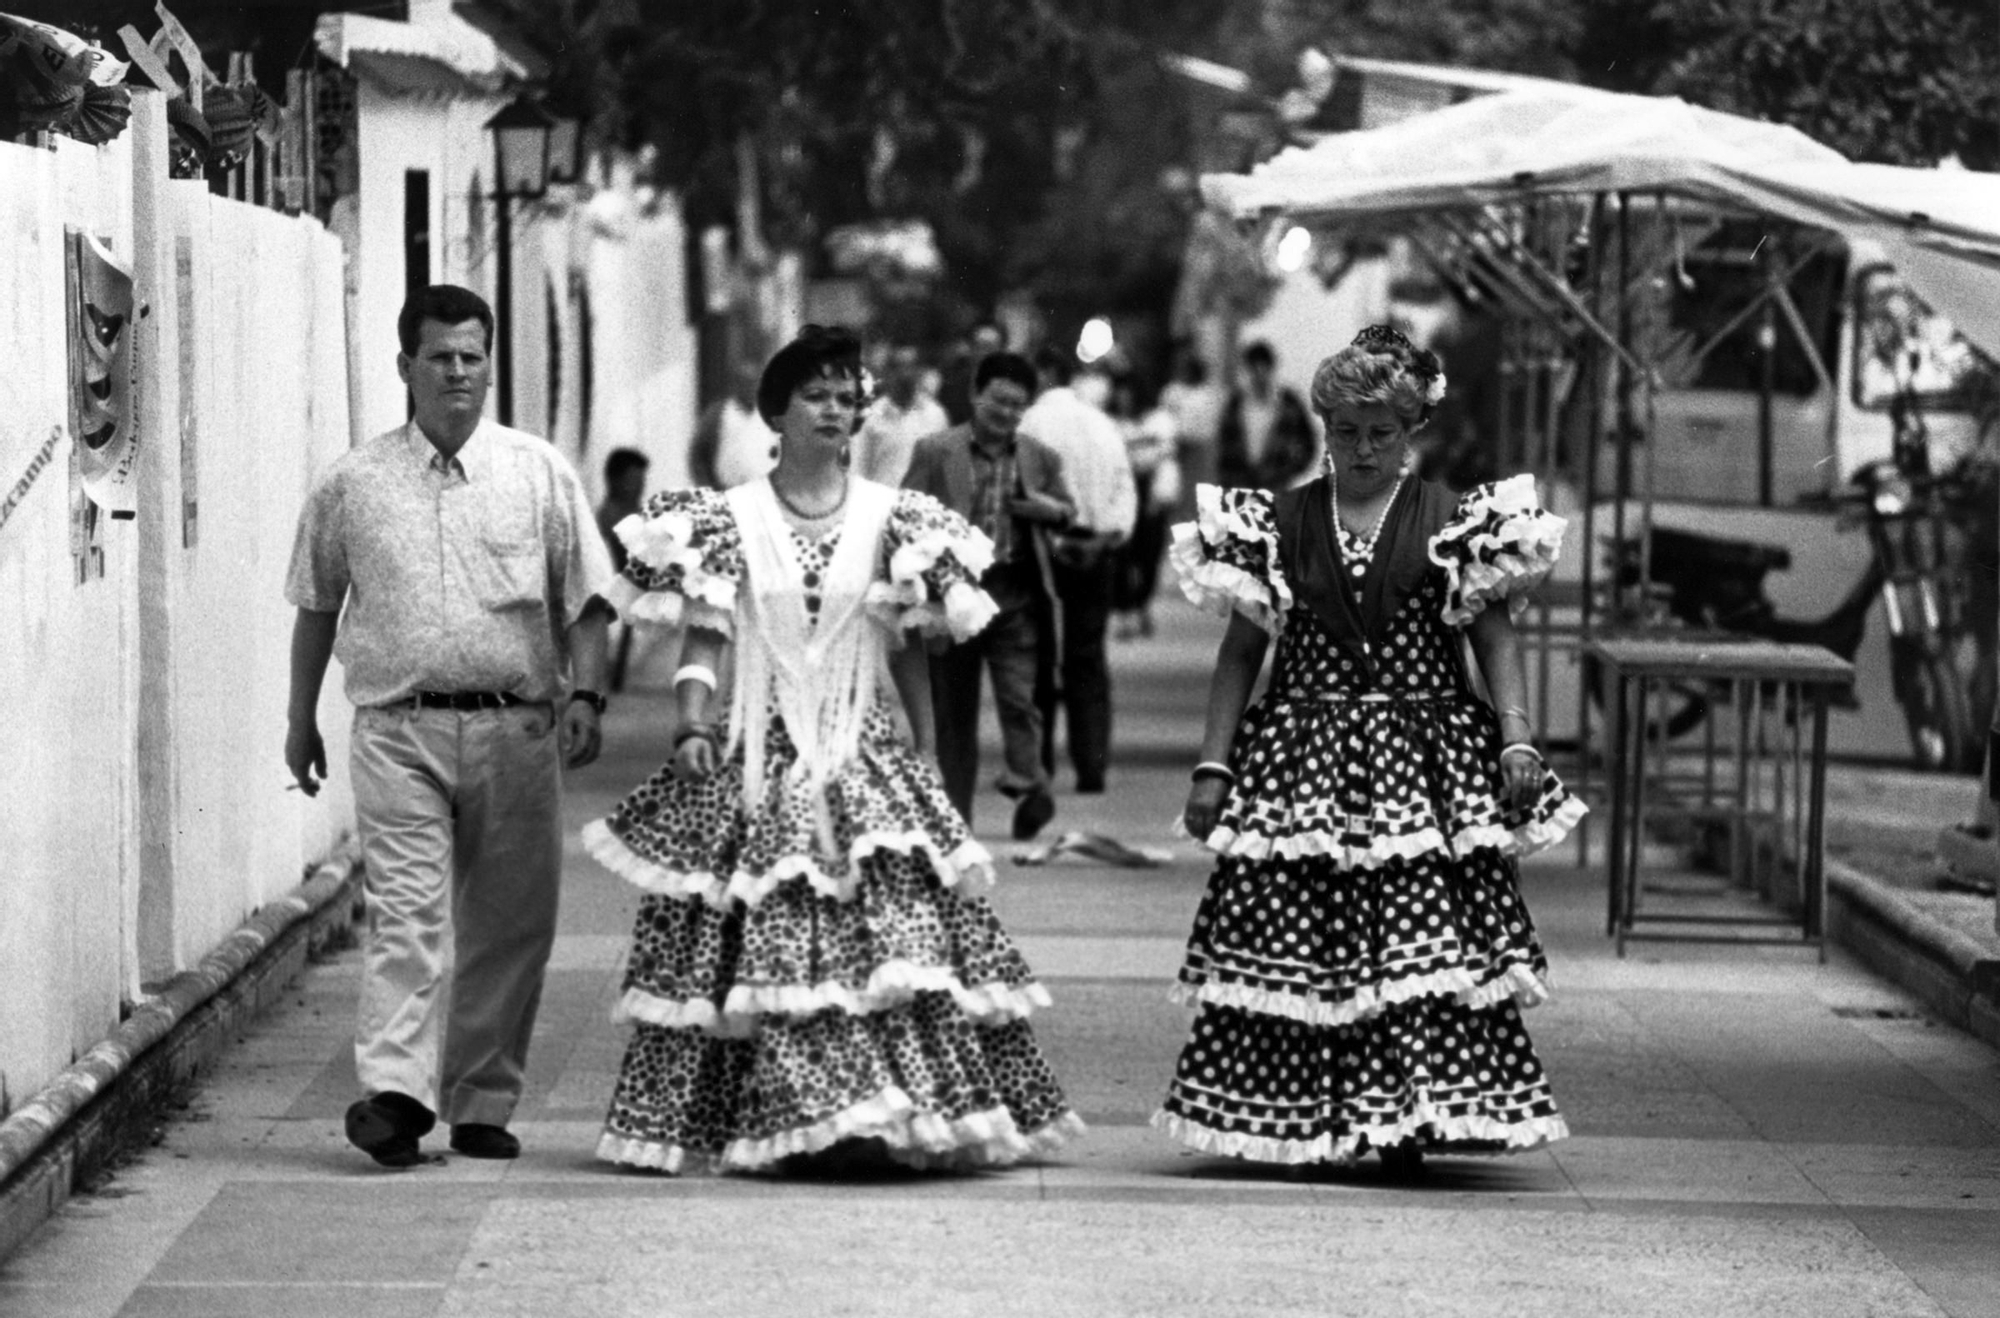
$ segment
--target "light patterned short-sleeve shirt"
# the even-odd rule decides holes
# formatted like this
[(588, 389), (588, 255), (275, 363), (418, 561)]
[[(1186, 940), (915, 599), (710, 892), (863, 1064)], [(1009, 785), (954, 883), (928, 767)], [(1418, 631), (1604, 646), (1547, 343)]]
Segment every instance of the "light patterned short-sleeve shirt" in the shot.
[(564, 633), (613, 581), (613, 572), (580, 481), (571, 467), (545, 440), (484, 420), (452, 459), (443, 458), (413, 422), (377, 437), (344, 454), (317, 482), (300, 516), (285, 594), (296, 608), (341, 614), (335, 652), (345, 668), (347, 696), (360, 708), (391, 703), (421, 690), (506, 692), (532, 702), (558, 699), (567, 681)]

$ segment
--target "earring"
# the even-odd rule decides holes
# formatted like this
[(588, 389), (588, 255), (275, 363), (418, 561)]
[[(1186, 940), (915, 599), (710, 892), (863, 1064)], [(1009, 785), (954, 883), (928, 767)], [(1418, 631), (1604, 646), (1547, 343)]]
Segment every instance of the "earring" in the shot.
[(774, 466), (780, 459), (780, 445), (774, 441), (769, 450), (769, 457)]

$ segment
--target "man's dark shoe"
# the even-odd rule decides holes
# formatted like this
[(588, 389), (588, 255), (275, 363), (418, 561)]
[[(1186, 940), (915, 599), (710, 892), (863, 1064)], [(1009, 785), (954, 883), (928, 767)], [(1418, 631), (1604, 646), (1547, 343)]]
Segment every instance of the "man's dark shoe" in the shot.
[(503, 1127), (479, 1123), (460, 1123), (452, 1126), (450, 1147), (455, 1151), (469, 1157), (488, 1159), (513, 1159), (519, 1156), (521, 1149), (520, 1141)]
[(435, 1115), (415, 1098), (393, 1091), (386, 1091), (353, 1103), (345, 1115), (345, 1134), (350, 1143), (368, 1154), (380, 1165), (398, 1168), (412, 1166), (422, 1161), (417, 1142), (435, 1126)]
[(1079, 795), (1094, 795), (1103, 794), (1106, 790), (1105, 778), (1102, 774), (1092, 775), (1079, 774), (1076, 779), (1075, 790)]
[(1018, 841), (1026, 841), (1035, 837), (1053, 818), (1056, 812), (1055, 800), (1046, 789), (1038, 789), (1029, 792), (1021, 797), (1014, 811), (1012, 823), (1012, 837)]

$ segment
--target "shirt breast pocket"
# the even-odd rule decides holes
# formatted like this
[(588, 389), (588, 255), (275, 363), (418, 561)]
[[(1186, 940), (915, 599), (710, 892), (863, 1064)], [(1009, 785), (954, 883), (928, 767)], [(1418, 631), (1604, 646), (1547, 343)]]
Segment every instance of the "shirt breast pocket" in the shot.
[(483, 537), (478, 542), (471, 573), (476, 595), (481, 605), (490, 611), (539, 606), (546, 601), (546, 553), (542, 543), (535, 539), (507, 539)]

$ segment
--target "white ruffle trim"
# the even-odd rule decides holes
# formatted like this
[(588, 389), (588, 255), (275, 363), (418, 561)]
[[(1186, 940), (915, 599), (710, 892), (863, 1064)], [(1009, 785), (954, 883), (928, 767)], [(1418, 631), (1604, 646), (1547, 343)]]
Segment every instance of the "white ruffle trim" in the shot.
[(684, 576), (678, 593), (722, 611), (733, 613), (737, 601), (738, 581), (710, 571), (704, 566), (702, 550), (690, 543), (694, 534), (694, 518), (684, 510), (671, 510), (654, 515), (632, 514), (621, 520), (613, 529), (632, 556), (650, 569), (664, 573), (674, 567), (681, 567)]
[(1472, 974), (1461, 966), (1375, 985), (1362, 985), (1351, 999), (1339, 1002), (1211, 979), (1197, 986), (1178, 982), (1168, 996), (1171, 1001), (1183, 1005), (1207, 1004), (1230, 1007), (1319, 1027), (1352, 1025), (1376, 1017), (1391, 1006), (1421, 998), (1449, 996), (1471, 1009), (1484, 1009), (1509, 998), (1525, 1009), (1547, 1002), (1550, 994), (1547, 984), (1526, 966), (1516, 965), (1487, 983), (1476, 983)]
[(1441, 830), (1432, 826), (1403, 835), (1375, 837), (1365, 846), (1348, 845), (1336, 835), (1320, 829), (1277, 837), (1219, 826), (1200, 842), (1219, 854), (1257, 860), (1270, 859), (1330, 858), (1341, 869), (1366, 869), (1437, 852), (1462, 855), (1488, 847), (1509, 855), (1528, 856), (1546, 849), (1566, 837), (1588, 812), (1587, 804), (1574, 796), (1566, 798), (1547, 820), (1531, 820), (1513, 829), (1498, 823), (1468, 826), (1447, 839)]
[(623, 619), (672, 627), (700, 627), (729, 636), (734, 636), (734, 615), (730, 611), (670, 590), (651, 590), (639, 586), (623, 575), (614, 580), (606, 595), (607, 600)]
[(1204, 1153), (1289, 1165), (1312, 1163), (1351, 1164), (1360, 1156), (1362, 1141), (1375, 1148), (1396, 1144), (1428, 1130), (1434, 1142), (1476, 1141), (1503, 1145), (1495, 1153), (1520, 1153), (1569, 1136), (1566, 1121), (1559, 1115), (1509, 1122), (1486, 1116), (1444, 1117), (1420, 1104), (1416, 1112), (1393, 1123), (1360, 1126), (1337, 1140), (1329, 1133), (1305, 1142), (1216, 1130), (1164, 1110), (1155, 1113), (1151, 1123), (1156, 1129)]
[(1086, 1132), (1081, 1119), (1072, 1111), (1032, 1132), (1022, 1133), (1005, 1107), (997, 1107), (953, 1120), (918, 1110), (907, 1094), (894, 1086), (821, 1122), (762, 1139), (732, 1141), (718, 1157), (689, 1156), (682, 1146), (633, 1139), (608, 1131), (601, 1137), (596, 1156), (608, 1162), (675, 1173), (692, 1166), (716, 1170), (750, 1170), (769, 1166), (789, 1157), (821, 1152), (846, 1139), (880, 1139), (894, 1160), (917, 1167), (1006, 1164), (1050, 1152)]
[(612, 1020), (619, 1025), (637, 1022), (669, 1028), (696, 1029), (721, 1037), (742, 1038), (755, 1033), (760, 1018), (769, 1015), (804, 1017), (837, 1007), (852, 1015), (872, 1015), (910, 1001), (918, 992), (949, 992), (963, 1013), (977, 1024), (990, 1025), (1028, 1017), (1036, 1010), (1052, 1005), (1048, 991), (1037, 982), (1018, 988), (998, 981), (968, 989), (950, 968), (895, 960), (879, 966), (860, 990), (832, 980), (816, 985), (740, 985), (730, 990), (720, 1011), (711, 999), (674, 1000), (660, 997), (636, 988), (628, 989), (613, 1009)]
[(921, 583), (923, 576), (947, 553), (976, 580), (992, 565), (995, 550), (992, 541), (983, 531), (967, 525), (963, 534), (942, 527), (927, 530), (903, 542), (890, 557), (888, 570), (890, 581)]
[(822, 895), (841, 901), (851, 901), (859, 887), (861, 862), (880, 852), (927, 856), (942, 885), (970, 898), (991, 890), (997, 879), (991, 855), (981, 843), (969, 838), (948, 854), (924, 831), (865, 833), (855, 838), (848, 849), (846, 873), (829, 876), (814, 857), (803, 855), (788, 855), (763, 874), (740, 870), (726, 880), (714, 871), (677, 871), (639, 854), (613, 832), (605, 819), (587, 823), (579, 834), (587, 853), (598, 863), (643, 891), (676, 899), (701, 899), (720, 910), (733, 898), (753, 907), (785, 881), (802, 880)]
[(1280, 577), (1267, 585), (1243, 568), (1208, 558), (1192, 524), (1183, 523), (1174, 528), (1174, 540), (1167, 553), (1184, 596), (1200, 609), (1222, 617), (1237, 611), (1274, 636), (1282, 630), (1284, 615), (1292, 603), (1289, 588)]
[(1453, 521), (1435, 535), (1428, 548), (1430, 560), (1446, 571), (1450, 587), (1442, 617), (1448, 625), (1463, 626), (1489, 604), (1504, 598), (1514, 619), (1527, 609), (1526, 593), (1547, 577), (1557, 563), (1568, 522), (1541, 509), (1533, 477), (1525, 474), (1477, 488), (1465, 497)]
[(895, 631), (916, 631), (927, 636), (949, 637), (954, 643), (962, 643), (983, 630), (999, 612), (998, 606), (984, 590), (966, 581), (952, 583), (941, 601), (930, 601), (925, 583), (919, 582), (873, 583), (865, 596), (865, 604), (871, 616)]

